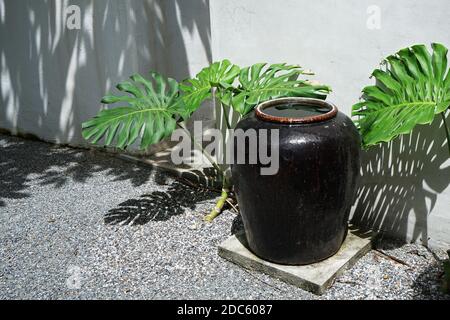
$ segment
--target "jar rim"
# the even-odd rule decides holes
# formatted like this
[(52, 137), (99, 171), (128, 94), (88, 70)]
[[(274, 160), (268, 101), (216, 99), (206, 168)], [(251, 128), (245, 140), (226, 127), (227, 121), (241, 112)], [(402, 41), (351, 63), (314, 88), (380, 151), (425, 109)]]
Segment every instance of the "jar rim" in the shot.
[[(278, 98), (267, 101), (259, 104), (255, 109), (255, 113), (258, 118), (265, 121), (281, 123), (296, 124), (303, 124), (319, 122), (328, 120), (334, 118), (337, 114), (338, 110), (336, 106), (329, 102), (320, 99), (300, 97), (287, 97), (283, 98)], [(299, 103), (305, 105), (325, 107), (329, 109), (329, 111), (325, 113), (318, 115), (302, 117), (287, 117), (275, 116), (265, 113), (263, 109), (281, 104), (286, 104), (289, 103)]]

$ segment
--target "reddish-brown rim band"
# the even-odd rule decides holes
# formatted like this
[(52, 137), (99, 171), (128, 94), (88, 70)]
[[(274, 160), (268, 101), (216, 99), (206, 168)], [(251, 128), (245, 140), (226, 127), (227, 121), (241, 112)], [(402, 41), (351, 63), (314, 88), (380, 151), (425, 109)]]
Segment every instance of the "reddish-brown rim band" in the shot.
[[(259, 119), (272, 122), (302, 124), (318, 122), (328, 120), (335, 117), (338, 111), (337, 107), (333, 104), (323, 100), (311, 98), (291, 97), (285, 98), (280, 98), (267, 101), (260, 104), (255, 108), (255, 114)], [(283, 117), (273, 116), (263, 112), (264, 109), (269, 107), (281, 104), (287, 104), (290, 103), (299, 103), (305, 105), (317, 106), (329, 108), (329, 111), (323, 114), (314, 116), (305, 117), (297, 118)]]

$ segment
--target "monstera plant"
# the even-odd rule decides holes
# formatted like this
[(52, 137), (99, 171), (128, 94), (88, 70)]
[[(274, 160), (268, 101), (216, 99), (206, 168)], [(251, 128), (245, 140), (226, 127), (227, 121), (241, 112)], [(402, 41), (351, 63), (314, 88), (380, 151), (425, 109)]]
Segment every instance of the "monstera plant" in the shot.
[[(226, 59), (212, 64), (199, 72), (194, 78), (186, 80), (179, 84), (176, 80), (164, 77), (156, 72), (150, 72), (148, 80), (139, 74), (131, 76), (131, 81), (126, 81), (118, 84), (117, 89), (125, 94), (117, 95), (107, 95), (101, 100), (105, 104), (117, 104), (117, 107), (105, 109), (92, 119), (82, 124), (82, 133), (84, 138), (93, 142), (124, 149), (139, 141), (142, 150), (170, 136), (177, 127), (186, 130), (184, 123), (205, 100), (214, 98), (218, 100), (223, 108), (228, 110), (231, 108), (243, 116), (252, 111), (257, 104), (275, 98), (290, 96), (310, 97), (324, 99), (331, 89), (327, 85), (314, 84), (299, 77), (303, 75), (313, 75), (296, 65), (259, 63), (243, 68), (233, 64)], [(219, 214), (228, 198), (232, 182), (227, 177), (223, 168), (219, 166), (211, 155), (204, 154), (219, 174), (223, 186), (221, 196), (209, 215), (204, 218), (210, 221)], [(227, 121), (228, 128), (232, 125)]]
[[(415, 45), (401, 50), (385, 59), (384, 63), (385, 69), (375, 69), (371, 75), (377, 80), (375, 85), (364, 87), (363, 92), (363, 101), (353, 105), (352, 114), (362, 137), (363, 145), (367, 147), (384, 142), (388, 142), (400, 135), (410, 133), (416, 125), (425, 124), (430, 124), (438, 113), (442, 118), (443, 126), (446, 133), (448, 149), (450, 153), (450, 133), (446, 122), (447, 112), (450, 108), (450, 71), (447, 64), (447, 57), (448, 49), (440, 43), (433, 43), (431, 54), (425, 45)], [(444, 263), (443, 288), (444, 292), (450, 293), (450, 263), (447, 259)]]
[(450, 150), (450, 135), (446, 120), (446, 113), (449, 109), (450, 103), (450, 72), (447, 67), (447, 48), (440, 43), (432, 43), (432, 53), (430, 53), (425, 45), (415, 45), (401, 50), (385, 59), (384, 64), (386, 68), (373, 70), (372, 76), (377, 80), (375, 85), (364, 87), (363, 92), (363, 101), (353, 105), (352, 113), (363, 140), (363, 145), (367, 147), (384, 142), (388, 142), (400, 135), (410, 133), (417, 124), (430, 124), (438, 113), (442, 118)]

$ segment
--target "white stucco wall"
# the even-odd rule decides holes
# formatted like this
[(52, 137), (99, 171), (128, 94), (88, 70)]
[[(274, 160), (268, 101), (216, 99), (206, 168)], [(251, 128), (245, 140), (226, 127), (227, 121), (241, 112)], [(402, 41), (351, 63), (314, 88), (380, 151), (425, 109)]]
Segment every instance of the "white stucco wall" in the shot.
[[(79, 1), (55, 0), (38, 1), (34, 0), (0, 0), (0, 64), (1, 68), (0, 83), (0, 128), (23, 133), (31, 133), (44, 140), (75, 145), (87, 143), (81, 137), (81, 123), (96, 114), (100, 108), (100, 98), (117, 84), (136, 72), (145, 73), (152, 69), (179, 80), (195, 74), (211, 60), (209, 8), (208, 1), (191, 1), (113, 0)], [(67, 18), (73, 14), (65, 10), (71, 5), (78, 5), (81, 15), (81, 29), (67, 29)], [(203, 110), (196, 115), (201, 118), (212, 118), (212, 110)]]
[[(0, 128), (34, 134), (45, 140), (76, 145), (85, 144), (80, 133), (80, 123), (97, 113), (101, 97), (117, 83), (134, 73), (154, 69), (179, 80), (194, 74), (211, 61), (227, 58), (242, 66), (263, 61), (299, 64), (316, 72), (316, 79), (331, 85), (334, 91), (329, 98), (345, 113), (349, 114), (351, 105), (357, 101), (362, 87), (373, 82), (368, 77), (384, 56), (415, 43), (441, 42), (450, 48), (449, 21), (450, 4), (449, 0), (323, 0), (319, 1), (301, 0), (229, 0), (225, 1), (193, 0), (77, 0), (0, 0)], [(421, 126), (412, 135), (396, 141), (393, 145), (374, 149), (363, 155), (361, 188), (354, 209), (354, 221), (408, 239), (450, 244), (450, 164), (441, 123), (437, 121), (431, 126)], [(82, 15), (81, 30), (67, 30), (64, 9), (70, 5), (79, 5)], [(369, 29), (368, 22), (380, 9), (380, 29)], [(195, 117), (208, 120), (213, 116), (210, 108), (204, 108)]]
[[(296, 63), (317, 73), (316, 79), (332, 86), (334, 92), (328, 98), (336, 103), (339, 109), (349, 115), (353, 104), (358, 101), (362, 87), (373, 82), (368, 76), (384, 57), (404, 47), (417, 43), (441, 42), (450, 48), (449, 22), (450, 2), (446, 0), (395, 0), (323, 0), (319, 1), (299, 0), (274, 1), (270, 0), (227, 0), (229, 1), (210, 1), (213, 61), (226, 58), (242, 66), (264, 61)], [(354, 221), (377, 229), (381, 229), (402, 238), (439, 244), (450, 243), (450, 161), (443, 131), (439, 120), (432, 125), (419, 128), (412, 135), (396, 141), (391, 147), (376, 148), (363, 155), (363, 176), (358, 200), (354, 208)], [(374, 15), (379, 8), (380, 29), (371, 29)]]

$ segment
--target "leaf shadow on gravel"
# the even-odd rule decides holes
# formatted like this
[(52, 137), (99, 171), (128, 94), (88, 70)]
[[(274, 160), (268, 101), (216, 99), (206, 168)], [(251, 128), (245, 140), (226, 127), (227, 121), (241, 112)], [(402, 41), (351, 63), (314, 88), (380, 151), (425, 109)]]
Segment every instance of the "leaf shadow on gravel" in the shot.
[[(409, 247), (407, 242), (395, 238), (391, 236), (381, 234), (377, 236), (373, 244), (374, 249), (384, 252), (382, 256), (386, 259), (394, 257), (400, 260), (396, 261), (392, 260), (394, 263), (403, 262), (407, 263), (406, 267), (409, 275), (414, 277), (411, 286), (413, 293), (412, 298), (423, 300), (446, 300), (450, 299), (450, 295), (445, 295), (441, 290), (441, 284), (443, 273), (443, 261), (433, 249), (416, 244), (411, 247)], [(417, 264), (420, 259), (422, 263), (426, 263), (425, 268)]]
[(83, 183), (100, 172), (108, 177), (113, 181), (120, 181), (129, 180), (133, 186), (139, 186), (149, 181), (153, 171), (151, 167), (132, 163), (121, 160), (102, 152), (92, 151), (58, 146), (39, 141), (27, 140), (21, 138), (0, 134), (0, 207), (6, 206), (8, 199), (23, 199), (32, 196), (30, 184), (51, 185), (58, 189), (70, 182), (76, 182)]
[(170, 219), (171, 217), (183, 214), (188, 208), (192, 210), (196, 208), (197, 203), (215, 198), (219, 195), (216, 192), (206, 189), (189, 186), (175, 179), (174, 182), (168, 187), (167, 191), (154, 191), (151, 193), (142, 195), (137, 199), (129, 199), (119, 204), (117, 208), (111, 209), (104, 217), (105, 224), (112, 225), (143, 225), (151, 221), (165, 221)]
[(442, 291), (443, 271), (442, 264), (442, 260), (431, 265), (424, 270), (414, 281), (412, 287), (415, 293), (417, 299), (438, 300), (450, 300), (450, 294), (446, 294)]
[(243, 233), (244, 232), (244, 228), (242, 218), (240, 214), (239, 214), (233, 219), (230, 232), (233, 234)]

